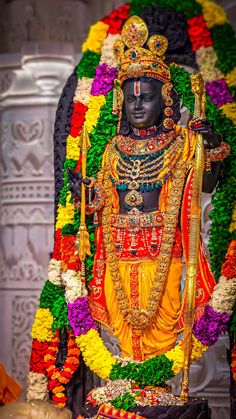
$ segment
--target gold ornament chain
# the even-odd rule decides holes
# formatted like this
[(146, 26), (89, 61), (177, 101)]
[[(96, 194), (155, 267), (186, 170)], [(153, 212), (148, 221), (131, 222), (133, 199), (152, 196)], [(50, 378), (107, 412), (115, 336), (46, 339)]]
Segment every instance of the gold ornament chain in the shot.
[(130, 309), (127, 296), (123, 286), (119, 271), (118, 259), (116, 254), (116, 250), (112, 234), (111, 220), (112, 212), (112, 202), (113, 188), (110, 176), (110, 166), (109, 162), (104, 166), (103, 179), (103, 185), (105, 192), (106, 199), (102, 212), (102, 221), (104, 241), (106, 255), (114, 288), (117, 298), (119, 309), (125, 320), (131, 325), (133, 329), (141, 333), (144, 329), (150, 325), (151, 320), (156, 314), (164, 288), (167, 279), (172, 251), (175, 238), (176, 227), (178, 222), (178, 218), (182, 194), (186, 173), (187, 164), (180, 158), (176, 165), (172, 180), (172, 188), (168, 198), (167, 211), (164, 217), (164, 225), (162, 242), (157, 260), (157, 267), (154, 278), (153, 284), (148, 301), (147, 311), (141, 308)]

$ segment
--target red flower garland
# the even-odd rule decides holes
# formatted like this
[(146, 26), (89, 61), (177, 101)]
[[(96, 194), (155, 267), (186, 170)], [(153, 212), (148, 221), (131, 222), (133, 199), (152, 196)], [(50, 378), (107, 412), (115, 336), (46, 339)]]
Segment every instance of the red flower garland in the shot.
[(54, 248), (52, 258), (57, 260), (61, 260), (61, 254), (60, 250), (61, 242), (61, 229), (57, 229), (55, 233), (55, 237)]
[(192, 50), (195, 51), (199, 49), (200, 47), (205, 46), (203, 47), (208, 47), (213, 45), (213, 43), (210, 32), (206, 26), (206, 23), (202, 16), (197, 16), (187, 20), (189, 37), (192, 44)]
[(62, 236), (61, 239), (61, 249), (60, 247), (61, 252), (62, 270), (64, 271), (68, 269), (74, 270), (77, 271), (79, 270), (81, 266), (80, 265), (79, 256), (75, 254), (75, 245), (76, 237), (74, 236)]
[(226, 260), (222, 266), (222, 275), (226, 277), (227, 279), (231, 279), (235, 277), (236, 277), (236, 240), (232, 240), (228, 248), (228, 250), (226, 256)]
[(83, 125), (85, 120), (85, 116), (88, 109), (88, 107), (80, 102), (78, 102), (73, 104), (73, 112), (71, 120), (71, 124), (70, 135), (75, 138), (79, 136), (80, 136)]
[(117, 34), (121, 33), (122, 26), (124, 21), (129, 18), (130, 5), (124, 5), (115, 10), (109, 14), (109, 15), (102, 19), (102, 20), (105, 24), (109, 25), (108, 33), (113, 34)]
[(45, 353), (47, 352), (50, 342), (40, 342), (36, 339), (33, 339), (32, 344), (32, 349), (30, 361), (30, 371), (37, 373), (44, 374), (45, 376), (46, 372), (46, 365), (44, 359)]
[(48, 347), (44, 358), (46, 365), (46, 372), (49, 378), (48, 386), (48, 390), (53, 392), (52, 399), (54, 403), (61, 407), (65, 407), (66, 405), (67, 398), (64, 394), (65, 389), (65, 385), (70, 381), (74, 373), (77, 369), (79, 365), (79, 359), (80, 351), (77, 346), (74, 335), (73, 335), (72, 331), (68, 331), (67, 351), (67, 355), (66, 360), (62, 369), (61, 370), (55, 366), (57, 354), (59, 349), (59, 332), (57, 331), (53, 340)]

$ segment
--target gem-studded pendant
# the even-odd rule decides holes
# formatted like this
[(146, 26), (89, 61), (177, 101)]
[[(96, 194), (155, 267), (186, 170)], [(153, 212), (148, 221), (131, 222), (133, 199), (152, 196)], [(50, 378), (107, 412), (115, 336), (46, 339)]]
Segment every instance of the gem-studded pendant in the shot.
[(138, 207), (143, 204), (143, 198), (141, 194), (142, 193), (137, 192), (137, 190), (131, 190), (125, 197), (125, 204), (126, 204), (131, 207), (134, 208), (134, 207)]

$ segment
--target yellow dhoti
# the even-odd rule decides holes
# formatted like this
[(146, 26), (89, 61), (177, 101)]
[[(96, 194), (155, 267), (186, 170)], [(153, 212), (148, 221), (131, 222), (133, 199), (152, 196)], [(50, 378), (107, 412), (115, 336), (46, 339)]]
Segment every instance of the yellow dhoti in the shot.
[[(140, 348), (144, 359), (163, 353), (172, 348), (175, 343), (177, 336), (177, 332), (175, 327), (179, 317), (181, 305), (181, 293), (180, 284), (182, 273), (182, 262), (181, 257), (174, 257), (173, 255), (171, 262), (166, 285), (160, 303), (158, 311), (150, 326), (143, 331), (140, 337)], [(146, 309), (156, 270), (158, 267), (156, 261), (151, 260), (137, 261), (124, 261), (120, 260), (119, 265), (120, 276), (123, 282), (123, 286), (128, 297), (130, 306), (132, 307), (132, 298), (138, 299), (140, 308)], [(134, 357), (132, 345), (132, 328), (123, 318), (119, 310), (116, 296), (109, 269), (107, 265), (105, 279), (105, 295), (107, 307), (112, 325), (113, 334), (118, 337), (119, 343), (124, 357)], [(136, 284), (136, 291), (134, 288)]]

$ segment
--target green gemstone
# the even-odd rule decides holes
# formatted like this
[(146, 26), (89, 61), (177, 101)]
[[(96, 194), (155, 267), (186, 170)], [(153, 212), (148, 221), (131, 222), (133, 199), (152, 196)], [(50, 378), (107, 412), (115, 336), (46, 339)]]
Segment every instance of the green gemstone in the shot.
[(137, 55), (135, 51), (134, 52), (133, 50), (131, 54), (132, 58), (136, 58)]

